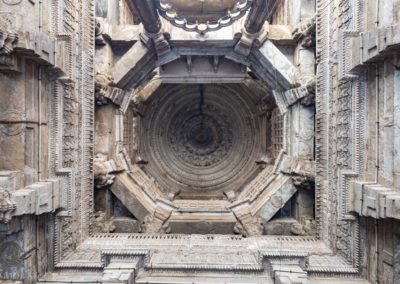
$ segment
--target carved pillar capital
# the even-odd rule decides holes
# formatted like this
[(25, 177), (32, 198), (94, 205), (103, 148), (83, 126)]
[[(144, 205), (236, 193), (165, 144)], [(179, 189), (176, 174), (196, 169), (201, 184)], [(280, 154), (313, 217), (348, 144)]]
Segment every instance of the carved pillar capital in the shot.
[(171, 49), (169, 44), (163, 33), (161, 31), (156, 33), (150, 33), (146, 31), (145, 33), (141, 34), (140, 35), (141, 41), (145, 44), (147, 48), (150, 48), (154, 45), (155, 50), (159, 58), (164, 56), (168, 54), (169, 53)]
[[(260, 46), (267, 40), (269, 32), (269, 24), (266, 20), (267, 13), (265, 9), (265, 11), (257, 11), (257, 9), (262, 9), (263, 5), (268, 5), (264, 2), (268, 1), (262, 1), (262, 3), (256, 1), (246, 20), (244, 26), (241, 31), (242, 35), (239, 41), (235, 47), (235, 52), (236, 52), (244, 56), (248, 56), (253, 45)], [(257, 14), (257, 17), (253, 16)]]

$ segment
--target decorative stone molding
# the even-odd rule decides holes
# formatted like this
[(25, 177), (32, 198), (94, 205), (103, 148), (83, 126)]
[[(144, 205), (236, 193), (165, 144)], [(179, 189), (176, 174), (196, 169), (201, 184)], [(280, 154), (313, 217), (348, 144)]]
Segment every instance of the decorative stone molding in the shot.
[(339, 43), (341, 47), (339, 50), (339, 68), (341, 79), (352, 78), (356, 77), (358, 70), (366, 68), (369, 64), (382, 61), (391, 56), (394, 52), (400, 48), (400, 24), (383, 27), (364, 32), (361, 32), (357, 30), (346, 30), (341, 33), (339, 39)]
[(16, 203), (11, 199), (11, 195), (9, 191), (8, 190), (4, 188), (0, 188), (0, 223), (7, 223), (11, 220), (13, 211), (16, 209)]
[(14, 31), (16, 19), (22, 15), (15, 14), (1, 13), (0, 16), (0, 72), (22, 72), (21, 67), (23, 58), (28, 58), (33, 61), (45, 66), (51, 66), (57, 75), (59, 72), (68, 77), (71, 75), (72, 53), (72, 40), (69, 34), (62, 34), (55, 36), (50, 36), (47, 34), (21, 29)]

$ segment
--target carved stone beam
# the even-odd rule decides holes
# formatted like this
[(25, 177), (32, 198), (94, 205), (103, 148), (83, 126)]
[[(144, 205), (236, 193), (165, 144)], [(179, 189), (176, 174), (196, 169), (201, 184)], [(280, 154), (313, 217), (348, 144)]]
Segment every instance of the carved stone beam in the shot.
[(248, 60), (253, 71), (271, 90), (277, 90), (284, 91), (300, 86), (298, 85), (299, 75), (299, 70), (289, 60), (270, 40), (266, 40), (260, 48), (253, 48), (248, 56)]
[(154, 53), (146, 48), (146, 46), (140, 41), (138, 41), (117, 61), (113, 70), (112, 77), (113, 77), (117, 87), (123, 89), (131, 89), (135, 88), (143, 82), (149, 74), (153, 71), (156, 66), (157, 59)]
[(140, 17), (144, 26), (145, 32), (142, 36), (142, 41), (148, 46), (151, 41), (153, 43), (158, 57), (162, 57), (169, 53), (170, 49), (169, 43), (167, 41), (164, 37), (161, 30), (161, 22), (155, 6), (152, 0), (129, 0), (130, 4), (134, 6)]

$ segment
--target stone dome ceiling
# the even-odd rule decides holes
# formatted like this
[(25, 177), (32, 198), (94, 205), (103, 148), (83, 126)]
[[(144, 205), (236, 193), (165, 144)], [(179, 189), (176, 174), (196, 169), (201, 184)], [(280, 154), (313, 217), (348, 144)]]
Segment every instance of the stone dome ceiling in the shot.
[(145, 170), (152, 175), (165, 191), (180, 191), (179, 196), (185, 199), (220, 199), (225, 198), (223, 192), (231, 190), (238, 191), (243, 184), (256, 173), (258, 168), (256, 162), (263, 153), (261, 133), (266, 132), (261, 127), (262, 123), (257, 114), (256, 106), (251, 99), (247, 99), (233, 88), (225, 85), (194, 85), (171, 85), (161, 89), (150, 102), (145, 115), (141, 122), (142, 139), (140, 144), (143, 151), (141, 155), (149, 162)]

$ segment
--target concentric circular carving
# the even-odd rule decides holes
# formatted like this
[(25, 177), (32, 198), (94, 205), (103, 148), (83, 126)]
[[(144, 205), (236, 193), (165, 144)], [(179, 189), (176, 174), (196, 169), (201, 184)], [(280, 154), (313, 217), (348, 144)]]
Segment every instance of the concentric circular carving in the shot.
[(261, 154), (261, 124), (254, 105), (240, 93), (224, 85), (170, 85), (155, 94), (140, 125), (143, 140), (140, 142), (142, 155), (149, 161), (145, 169), (154, 178), (164, 191), (179, 191), (182, 198), (196, 199), (223, 198), (223, 191), (238, 190), (257, 170), (256, 160)]
[(181, 111), (176, 113), (175, 117), (172, 118), (172, 122), (168, 134), (168, 140), (171, 148), (176, 157), (186, 163), (201, 167), (211, 166), (217, 163), (226, 157), (232, 146), (232, 136), (233, 136), (231, 124), (221, 112), (221, 111), (211, 104), (203, 104), (200, 109), (200, 103), (194, 104), (190, 107), (185, 108)]

